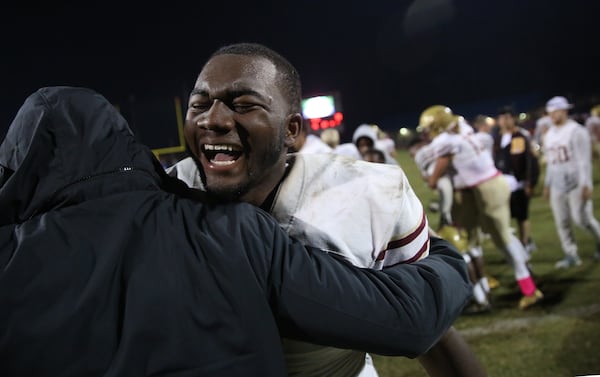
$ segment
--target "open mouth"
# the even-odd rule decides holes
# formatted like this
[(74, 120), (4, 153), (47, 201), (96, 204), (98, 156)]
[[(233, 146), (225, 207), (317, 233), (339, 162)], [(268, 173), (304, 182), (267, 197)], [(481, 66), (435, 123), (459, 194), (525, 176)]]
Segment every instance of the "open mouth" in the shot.
[(235, 146), (226, 144), (203, 144), (202, 147), (202, 151), (207, 159), (212, 165), (217, 166), (226, 166), (234, 164), (242, 155), (243, 151), (239, 148)]

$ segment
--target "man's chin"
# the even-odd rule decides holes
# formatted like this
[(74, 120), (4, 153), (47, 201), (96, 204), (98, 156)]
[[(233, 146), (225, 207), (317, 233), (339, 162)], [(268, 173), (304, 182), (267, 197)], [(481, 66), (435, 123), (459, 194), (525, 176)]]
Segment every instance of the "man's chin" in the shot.
[(204, 182), (206, 190), (210, 195), (223, 201), (238, 201), (243, 194), (245, 190), (241, 186), (237, 185), (228, 185), (209, 183), (209, 180)]

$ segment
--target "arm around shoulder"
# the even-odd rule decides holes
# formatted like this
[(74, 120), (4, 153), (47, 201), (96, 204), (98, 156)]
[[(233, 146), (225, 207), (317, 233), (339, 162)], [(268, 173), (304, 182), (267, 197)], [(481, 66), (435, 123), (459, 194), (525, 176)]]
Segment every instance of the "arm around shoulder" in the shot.
[(437, 238), (432, 238), (430, 256), (414, 263), (398, 264), (379, 271), (355, 267), (319, 250), (308, 248), (290, 239), (282, 232), (275, 231), (274, 249), (271, 267), (269, 285), (274, 313), (284, 336), (325, 345), (359, 350), (386, 355), (415, 357), (425, 352), (437, 342), (461, 313), (471, 294), (471, 289), (465, 264), (459, 253), (447, 242)]

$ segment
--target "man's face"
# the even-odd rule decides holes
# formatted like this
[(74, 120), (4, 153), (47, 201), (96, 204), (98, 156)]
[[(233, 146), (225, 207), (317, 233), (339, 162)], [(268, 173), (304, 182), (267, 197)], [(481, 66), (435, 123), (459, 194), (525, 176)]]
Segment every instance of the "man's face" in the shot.
[(553, 123), (557, 125), (561, 125), (567, 120), (568, 114), (567, 110), (556, 110), (551, 112), (550, 111), (549, 115)]
[(515, 123), (514, 118), (511, 114), (507, 113), (503, 114), (498, 115), (498, 125), (504, 130), (511, 130), (515, 127)]
[(368, 150), (374, 146), (373, 142), (370, 138), (366, 137), (361, 137), (357, 139), (356, 144), (359, 151), (361, 155), (365, 154)]
[(281, 93), (276, 68), (273, 63), (265, 58), (226, 54), (214, 57), (204, 67), (198, 78), (189, 100), (184, 130), (185, 139), (196, 162), (203, 175), (203, 180), (207, 191), (232, 199), (238, 199), (260, 205), (284, 174), (287, 147), (293, 143), (293, 137), (287, 136), (290, 119), (296, 119), (288, 114), (289, 105)]
[(369, 150), (363, 155), (363, 159), (368, 162), (379, 163), (385, 163), (385, 157), (380, 153), (376, 151), (370, 150)]

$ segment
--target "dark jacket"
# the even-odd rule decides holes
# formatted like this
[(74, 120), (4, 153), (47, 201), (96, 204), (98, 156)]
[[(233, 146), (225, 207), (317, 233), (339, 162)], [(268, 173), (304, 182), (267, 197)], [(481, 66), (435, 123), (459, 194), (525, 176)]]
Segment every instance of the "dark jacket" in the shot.
[(213, 205), (181, 197), (196, 194), (169, 178), (149, 150), (135, 140), (122, 116), (101, 96), (88, 89), (58, 87), (41, 89), (29, 97), (18, 113), (0, 149), (0, 376), (281, 376), (285, 374), (279, 334), (307, 341), (391, 355), (417, 356), (435, 343), (460, 313), (470, 293), (465, 266), (460, 255), (445, 242), (433, 238), (431, 256), (421, 262), (389, 268), (385, 272), (360, 269), (290, 240), (268, 214), (248, 204)]
[(539, 176), (539, 163), (532, 151), (530, 138), (518, 128), (511, 134), (511, 142), (503, 147), (501, 146), (502, 134), (496, 135), (494, 141), (494, 158), (496, 167), (504, 174), (513, 175), (517, 181), (522, 182), (527, 186), (534, 187), (537, 183)]

